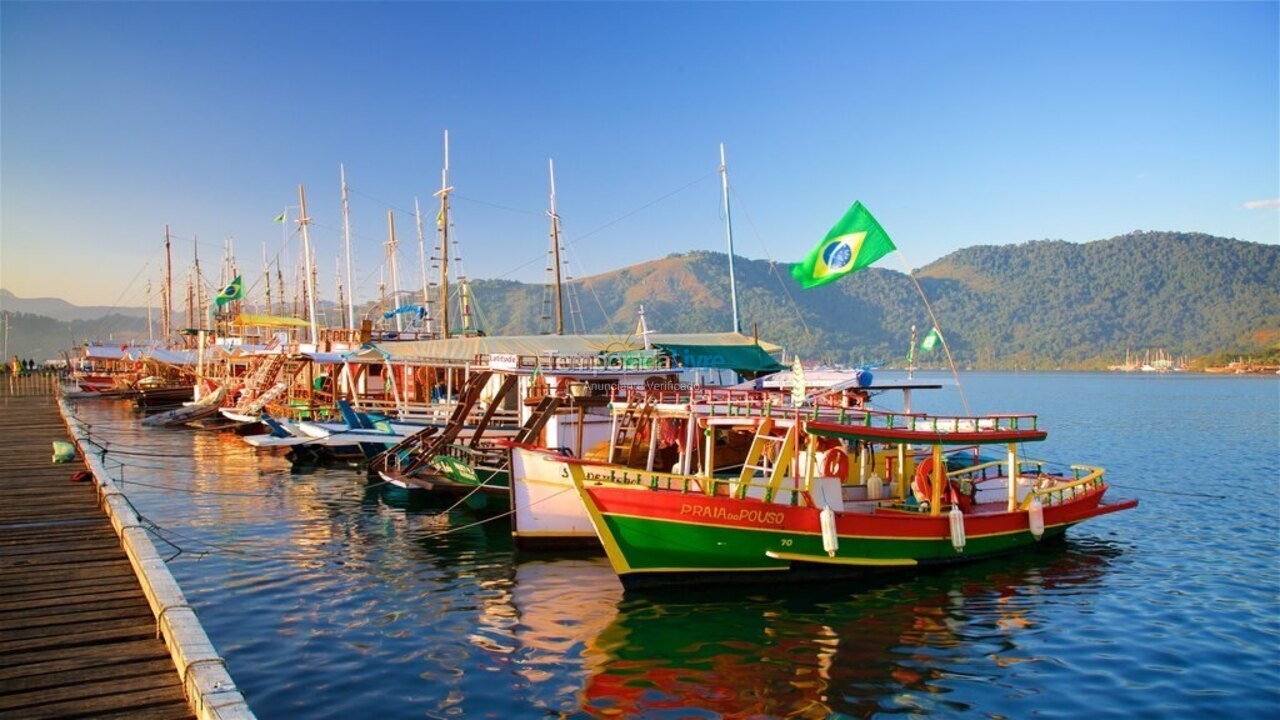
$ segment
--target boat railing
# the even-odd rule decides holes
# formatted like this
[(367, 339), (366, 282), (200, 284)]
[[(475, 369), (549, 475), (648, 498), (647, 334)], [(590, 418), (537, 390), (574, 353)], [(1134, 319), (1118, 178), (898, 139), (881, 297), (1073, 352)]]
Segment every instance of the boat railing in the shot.
[(612, 389), (612, 402), (617, 413), (632, 405), (669, 406), (685, 406), (701, 415), (737, 417), (762, 417), (787, 416), (805, 419), (824, 419), (846, 422), (861, 418), (864, 411), (862, 398), (852, 394), (838, 393), (821, 396), (802, 406), (794, 406), (790, 391), (769, 389), (756, 390), (711, 387), (663, 388), (619, 386)]
[[(698, 476), (666, 473), (622, 466), (587, 464), (580, 463), (587, 482), (606, 482), (617, 484), (641, 486), (654, 490), (678, 491), (689, 494), (705, 494), (707, 486), (705, 478)], [(712, 480), (710, 487), (714, 487), (717, 479)]]
[(1021, 509), (1025, 510), (1029, 508), (1033, 499), (1039, 499), (1043, 506), (1058, 505), (1069, 501), (1080, 495), (1090, 492), (1104, 485), (1104, 469), (1085, 465), (1071, 465), (1074, 476), (1074, 480), (1065, 483), (1059, 482), (1060, 478), (1050, 476), (1051, 482), (1042, 487), (1034, 487), (1021, 504)]
[(505, 465), (507, 460), (507, 449), (491, 445), (484, 445), (474, 448), (466, 444), (452, 443), (440, 449), (439, 453), (462, 461), (471, 466), (482, 465)]

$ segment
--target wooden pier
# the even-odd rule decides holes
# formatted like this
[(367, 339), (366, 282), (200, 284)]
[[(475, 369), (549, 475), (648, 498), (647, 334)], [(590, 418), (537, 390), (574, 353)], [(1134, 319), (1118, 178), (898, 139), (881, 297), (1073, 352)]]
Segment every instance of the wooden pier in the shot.
[(0, 718), (126, 718), (163, 720), (194, 717), (168, 647), (157, 635), (157, 624), (138, 579), (99, 501), (92, 482), (71, 482), (71, 474), (84, 469), (83, 463), (52, 464), (52, 440), (69, 440), (54, 394), (51, 376), (0, 378)]

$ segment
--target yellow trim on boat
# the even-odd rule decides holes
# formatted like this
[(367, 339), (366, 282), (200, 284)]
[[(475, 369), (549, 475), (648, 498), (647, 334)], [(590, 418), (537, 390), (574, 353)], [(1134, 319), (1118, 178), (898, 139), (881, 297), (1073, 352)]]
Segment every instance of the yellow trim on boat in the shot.
[(868, 558), (846, 557), (833, 557), (818, 555), (812, 555), (766, 550), (765, 555), (773, 559), (788, 561), (796, 561), (840, 565), (871, 566), (914, 566), (918, 564), (917, 560), (909, 558)]
[(585, 473), (581, 466), (577, 464), (569, 463), (568, 467), (571, 480), (585, 508), (615, 572), (620, 575), (627, 573), (631, 568), (594, 501), (585, 490)]
[[(808, 532), (782, 528), (747, 527), (709, 523), (690, 520), (680, 520), (667, 518), (657, 519), (651, 517), (617, 512), (611, 512), (608, 516), (623, 518), (724, 529), (729, 529), (792, 535), (800, 537), (819, 537), (821, 532)], [(840, 534), (841, 538), (868, 540), (917, 541), (935, 542), (949, 540), (949, 536), (941, 535), (934, 537), (867, 535), (856, 535)], [(989, 538), (1024, 533), (1028, 533), (1029, 529), (1022, 529), (969, 535), (969, 539), (980, 538)], [(1075, 524), (1080, 521), (1064, 522), (1065, 523), (1046, 524), (1045, 530)], [(917, 514), (921, 518), (933, 519), (932, 516)], [(602, 516), (597, 509), (596, 513)]]

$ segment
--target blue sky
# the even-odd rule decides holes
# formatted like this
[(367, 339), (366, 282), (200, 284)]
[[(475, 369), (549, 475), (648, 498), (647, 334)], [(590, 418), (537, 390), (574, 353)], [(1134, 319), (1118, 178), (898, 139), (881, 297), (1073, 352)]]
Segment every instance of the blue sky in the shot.
[(338, 166), (345, 162), (350, 186), (359, 298), (375, 296), (389, 209), (396, 210), (404, 286), (417, 284), (413, 197), (434, 217), (445, 128), (450, 131), (455, 224), (469, 276), (542, 282), (547, 236), (547, 157), (555, 157), (559, 207), (575, 276), (695, 249), (723, 250), (716, 147), (728, 144), (737, 252), (748, 257), (798, 261), (857, 198), (875, 213), (914, 268), (961, 247), (1053, 238), (1085, 243), (1138, 229), (1199, 231), (1274, 245), (1280, 238), (1280, 16), (1277, 3), (520, 4), (346, 3), (4, 3), (0, 8), (0, 286), (23, 296), (60, 296), (81, 304), (143, 304), (146, 278), (159, 279), (164, 225), (173, 227), (176, 266), (184, 268), (197, 235), (207, 263), (232, 236), (246, 276), (258, 273), (264, 241), (273, 255), (281, 249), (281, 227), (272, 221), (305, 184), (321, 274), (321, 297), (332, 298), (341, 233)]

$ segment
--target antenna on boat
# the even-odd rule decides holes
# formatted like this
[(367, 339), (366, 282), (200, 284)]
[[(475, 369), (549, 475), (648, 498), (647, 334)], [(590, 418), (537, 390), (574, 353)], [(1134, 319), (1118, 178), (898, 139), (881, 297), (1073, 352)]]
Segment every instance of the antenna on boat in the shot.
[(550, 230), (553, 260), (555, 304), (555, 335), (564, 335), (563, 305), (559, 229), (559, 217), (557, 212), (554, 170), (554, 160), (549, 158), (550, 192), (550, 209), (548, 213), (551, 220), (551, 226)]
[(425, 252), (425, 237), (423, 221), (418, 198), (414, 197), (416, 228), (417, 232), (422, 290), (422, 306), (423, 332), (430, 333), (433, 329), (433, 321), (430, 310), (431, 304), (427, 274), (427, 262)]
[(403, 331), (403, 321), (399, 309), (400, 305), (397, 258), (396, 259), (398, 242), (396, 238), (394, 224), (394, 214), (393, 210), (388, 210), (387, 216), (388, 224), (388, 241), (385, 243), (391, 277), (393, 308), (397, 333)]
[(318, 346), (318, 332), (316, 316), (316, 300), (313, 285), (313, 273), (312, 252), (308, 230), (309, 218), (306, 210), (304, 186), (299, 183), (300, 215), (298, 221), (302, 233), (304, 256), (304, 279), (308, 305), (308, 315), (311, 343)]
[(721, 176), (722, 186), (723, 209), (728, 250), (729, 280), (731, 297), (733, 330), (734, 333), (740, 333), (741, 329), (736, 284), (733, 241), (729, 200), (726, 159), (724, 143), (720, 143), (720, 159), (719, 172)]
[(437, 219), (437, 227), (440, 233), (440, 265), (441, 311), (440, 315), (441, 331), (440, 337), (449, 338), (448, 273), (449, 242), (448, 231), (449, 224), (448, 211), (449, 207), (448, 196), (453, 188), (448, 185), (449, 159), (448, 130), (444, 130), (444, 163), (442, 171), (441, 189), (433, 195), (440, 198), (440, 209)]
[(350, 231), (349, 212), (348, 189), (345, 177), (345, 165), (340, 164), (341, 189), (343, 214), (344, 242), (346, 261), (347, 307), (347, 328), (356, 329), (354, 314), (354, 291), (351, 262)]

